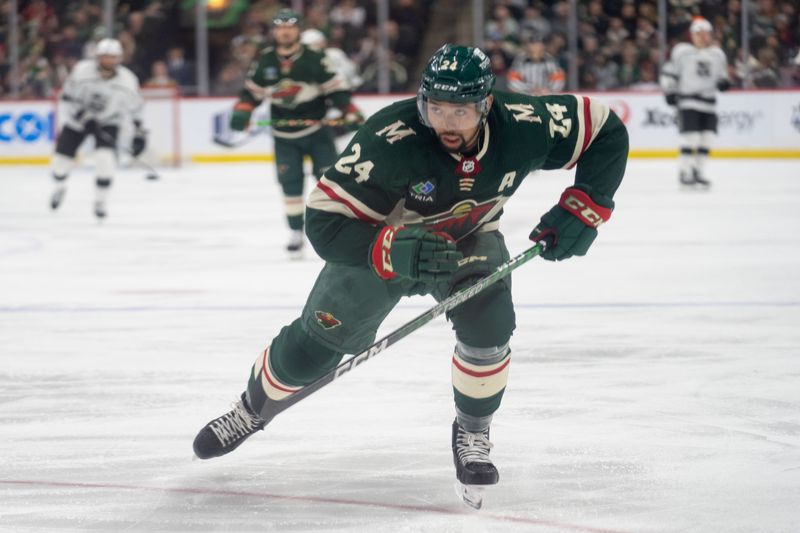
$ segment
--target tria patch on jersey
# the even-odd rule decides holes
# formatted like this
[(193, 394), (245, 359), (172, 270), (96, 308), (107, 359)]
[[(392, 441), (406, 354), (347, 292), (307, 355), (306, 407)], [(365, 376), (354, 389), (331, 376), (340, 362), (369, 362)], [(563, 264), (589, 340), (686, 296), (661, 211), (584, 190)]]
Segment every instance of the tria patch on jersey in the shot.
[(434, 184), (428, 181), (415, 184), (410, 187), (410, 196), (416, 201), (424, 203), (433, 203), (435, 199), (435, 188)]
[(317, 321), (325, 330), (329, 330), (341, 325), (341, 321), (339, 320), (330, 313), (318, 310), (313, 313)]

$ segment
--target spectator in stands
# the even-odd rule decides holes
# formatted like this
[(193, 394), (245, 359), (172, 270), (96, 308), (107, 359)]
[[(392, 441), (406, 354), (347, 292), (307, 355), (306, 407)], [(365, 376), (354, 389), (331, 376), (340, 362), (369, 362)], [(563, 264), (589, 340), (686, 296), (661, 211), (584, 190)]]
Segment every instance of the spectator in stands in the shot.
[(159, 60), (154, 62), (151, 67), (151, 75), (142, 86), (152, 88), (177, 88), (178, 82), (169, 75), (168, 67), (164, 61)]
[[(405, 66), (398, 60), (393, 51), (389, 50), (388, 53), (389, 75), (389, 92), (402, 92), (406, 90), (408, 81), (408, 72)], [(378, 92), (380, 88), (378, 76), (378, 62), (375, 59), (363, 68), (362, 75), (364, 82), (361, 87), (361, 91), (366, 92)]]
[(487, 39), (498, 41), (507, 41), (518, 42), (519, 36), (519, 26), (516, 20), (512, 17), (508, 8), (505, 5), (499, 4), (494, 8), (493, 15), (493, 19), (488, 20), (485, 26), (485, 35)]
[(351, 50), (355, 48), (358, 42), (366, 32), (365, 24), (366, 18), (366, 12), (365, 8), (358, 5), (355, 0), (339, 0), (336, 6), (329, 12), (329, 19), (331, 24), (340, 26), (344, 29), (345, 37), (344, 41), (340, 47), (344, 50)]
[(543, 14), (541, 5), (537, 3), (525, 8), (523, 18), (520, 23), (520, 38), (523, 42), (535, 40), (539, 40), (543, 41), (548, 38), (551, 32), (551, 24)]
[(172, 46), (167, 51), (165, 61), (169, 77), (176, 81), (182, 93), (191, 93), (194, 89), (196, 82), (194, 64), (186, 60), (184, 49), (180, 46)]
[(491, 62), (491, 69), (496, 78), (494, 89), (501, 91), (510, 91), (507, 78), (508, 72), (508, 63), (505, 55), (500, 51), (495, 51), (489, 55)]
[(564, 71), (551, 56), (545, 53), (545, 44), (541, 41), (532, 41), (525, 44), (524, 52), (515, 58), (508, 75), (508, 86), (513, 91), (537, 96), (560, 92), (564, 88), (566, 76)]
[(631, 39), (627, 39), (622, 45), (621, 60), (618, 75), (619, 85), (623, 87), (628, 87), (638, 82), (640, 78), (639, 65), (639, 51), (636, 46), (635, 42)]
[(235, 95), (240, 90), (244, 83), (247, 71), (235, 62), (230, 62), (223, 67), (212, 84), (211, 89), (211, 94), (217, 96), (224, 96)]

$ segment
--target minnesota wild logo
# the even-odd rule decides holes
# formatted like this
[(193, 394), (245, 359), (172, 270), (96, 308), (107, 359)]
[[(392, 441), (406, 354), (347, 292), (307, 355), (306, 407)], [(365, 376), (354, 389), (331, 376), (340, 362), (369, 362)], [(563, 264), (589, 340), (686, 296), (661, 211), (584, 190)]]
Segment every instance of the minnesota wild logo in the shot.
[(410, 187), (411, 195), (414, 199), (420, 202), (430, 203), (434, 203), (433, 193), (436, 187), (429, 181), (424, 182), (420, 182)]
[(330, 313), (318, 310), (314, 312), (314, 314), (316, 319), (319, 324), (326, 330), (332, 329), (341, 325), (341, 322)]

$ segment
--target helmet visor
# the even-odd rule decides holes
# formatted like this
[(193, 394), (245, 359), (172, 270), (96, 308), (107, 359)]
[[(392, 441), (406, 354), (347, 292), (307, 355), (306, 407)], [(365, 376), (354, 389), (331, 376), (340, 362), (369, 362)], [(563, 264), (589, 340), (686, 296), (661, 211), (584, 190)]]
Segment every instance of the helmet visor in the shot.
[(469, 102), (459, 103), (430, 99), (420, 92), (417, 97), (418, 111), (423, 124), (438, 131), (467, 131), (479, 126), (488, 112), (488, 99), (484, 99), (478, 102)]

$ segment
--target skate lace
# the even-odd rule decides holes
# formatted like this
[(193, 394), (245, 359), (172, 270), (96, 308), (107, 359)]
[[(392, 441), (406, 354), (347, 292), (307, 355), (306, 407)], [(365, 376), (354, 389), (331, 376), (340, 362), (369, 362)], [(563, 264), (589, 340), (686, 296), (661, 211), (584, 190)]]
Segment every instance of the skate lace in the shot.
[(261, 428), (262, 424), (262, 419), (256, 415), (250, 413), (245, 407), (241, 400), (233, 404), (233, 410), (217, 419), (210, 424), (210, 428), (223, 445), (227, 445), (236, 440)]
[(472, 433), (459, 428), (456, 440), (457, 455), (462, 464), (477, 463), (491, 463), (489, 457), (489, 453), (493, 445), (484, 433)]

